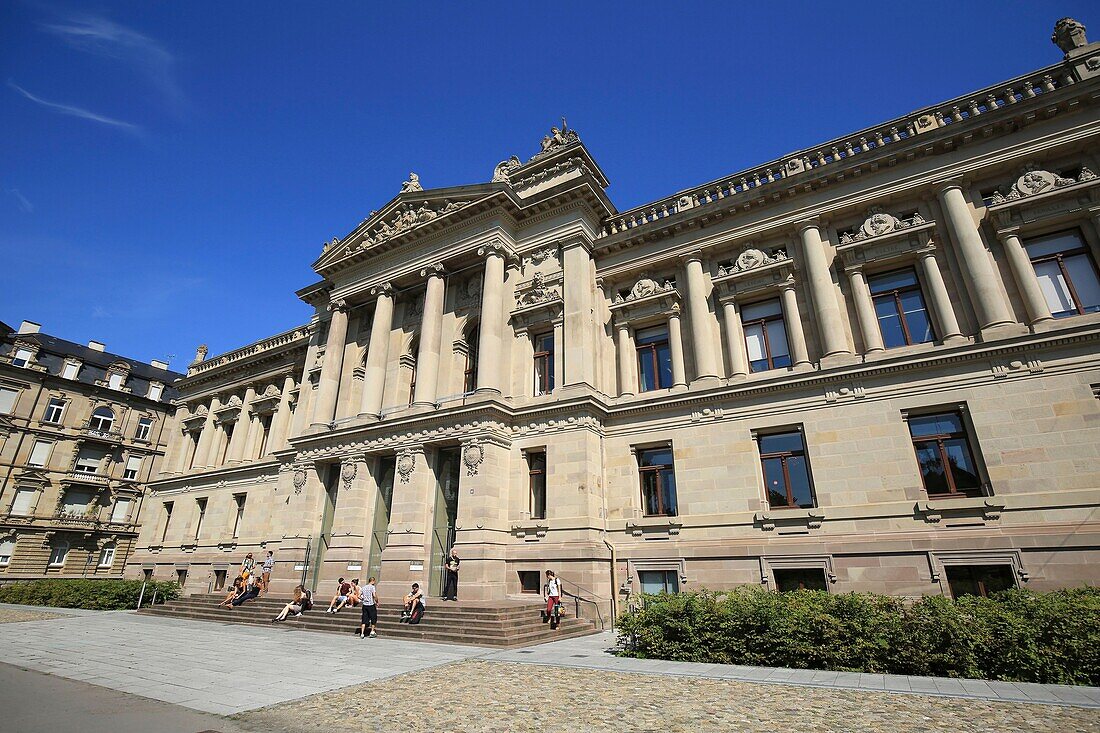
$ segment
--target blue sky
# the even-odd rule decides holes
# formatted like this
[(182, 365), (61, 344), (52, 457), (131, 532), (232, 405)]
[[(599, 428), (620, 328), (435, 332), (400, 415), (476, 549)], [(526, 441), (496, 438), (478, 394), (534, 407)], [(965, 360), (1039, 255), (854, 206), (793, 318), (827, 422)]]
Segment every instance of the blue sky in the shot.
[(393, 196), (411, 169), (428, 188), (488, 181), (495, 163), (513, 154), (526, 160), (550, 126), (566, 115), (612, 182), (609, 194), (621, 210), (1060, 60), (1048, 38), (1057, 18), (1073, 15), (1100, 36), (1100, 14), (1087, 2), (780, 3), (364, 3), (273, 3), (177, 2), (58, 3), (9, 1), (0, 4), (0, 321), (36, 320), (52, 334), (76, 341), (101, 340), (113, 351), (145, 360), (173, 355), (172, 366), (184, 367), (202, 341), (216, 354), (307, 321), (310, 312), (292, 293), (317, 279), (309, 267), (324, 240), (343, 235)]

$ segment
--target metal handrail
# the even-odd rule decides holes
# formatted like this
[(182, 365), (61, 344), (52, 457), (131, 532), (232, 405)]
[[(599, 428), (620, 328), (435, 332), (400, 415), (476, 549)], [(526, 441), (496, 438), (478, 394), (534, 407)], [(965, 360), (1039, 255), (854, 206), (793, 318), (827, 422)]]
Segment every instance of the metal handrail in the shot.
[[(559, 579), (562, 583), (562, 595), (573, 598), (575, 603), (575, 613), (577, 618), (580, 619), (579, 606), (579, 602), (585, 602), (591, 604), (595, 607), (601, 630), (605, 630), (605, 624), (599, 606), (597, 602), (570, 592), (564, 588), (565, 583), (568, 582), (579, 589), (584, 590), (578, 584)], [(614, 628), (614, 620), (612, 620), (612, 631)]]

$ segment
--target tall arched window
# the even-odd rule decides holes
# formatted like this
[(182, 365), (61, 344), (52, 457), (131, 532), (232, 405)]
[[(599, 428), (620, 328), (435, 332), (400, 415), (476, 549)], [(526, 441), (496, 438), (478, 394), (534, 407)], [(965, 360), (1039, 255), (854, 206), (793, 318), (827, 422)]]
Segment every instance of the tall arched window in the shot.
[(111, 432), (115, 419), (113, 411), (105, 405), (95, 409), (89, 422), (89, 428), (95, 430), (103, 432)]
[(410, 371), (408, 395), (408, 404), (412, 405), (414, 400), (416, 383), (417, 369), (418, 338), (414, 338), (410, 344), (408, 351), (401, 359), (401, 364)]
[(478, 339), (479, 333), (478, 323), (474, 323), (468, 326), (464, 339), (466, 348), (465, 365), (463, 376), (463, 393), (470, 393), (476, 390), (477, 385), (478, 353), (479, 343)]

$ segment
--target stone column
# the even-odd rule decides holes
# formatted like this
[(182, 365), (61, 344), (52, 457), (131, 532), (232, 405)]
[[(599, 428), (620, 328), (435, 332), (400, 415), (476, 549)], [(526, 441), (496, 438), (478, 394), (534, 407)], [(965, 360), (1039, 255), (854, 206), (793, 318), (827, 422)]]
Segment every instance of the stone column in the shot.
[(249, 409), (256, 396), (256, 391), (254, 385), (248, 385), (245, 395), (229, 444), (226, 463), (231, 465), (240, 463), (244, 457), (246, 446), (251, 446), (254, 435), (254, 430), (249, 415)]
[(418, 354), (415, 391), (413, 405), (420, 407), (430, 407), (434, 408), (437, 396), (437, 385), (444, 300), (444, 271), (442, 265), (436, 264), (421, 271), (421, 276), (428, 278), (424, 301)]
[(272, 420), (271, 431), (268, 442), (268, 453), (286, 447), (291, 414), (291, 393), (295, 386), (294, 376), (287, 374), (285, 378), (281, 392), (279, 405)]
[(668, 315), (668, 325), (671, 368), (673, 383), (673, 388), (686, 386), (686, 374), (680, 318), (678, 308)]
[(186, 430), (181, 424), (179, 427), (179, 434), (177, 440), (178, 454), (173, 456), (175, 463), (175, 468), (174, 473), (182, 473), (188, 470), (188, 459), (193, 443), (190, 435), (190, 431)]
[(364, 380), (360, 410), (361, 415), (379, 416), (381, 412), (383, 398), (394, 307), (394, 296), (392, 287), (388, 282), (372, 288), (371, 293), (377, 297), (372, 321), (364, 374)]
[(311, 376), (317, 361), (317, 353), (320, 347), (320, 326), (314, 322), (311, 326), (310, 339), (307, 348), (301, 377), (298, 381), (298, 396), (293, 410), (287, 435), (288, 439), (293, 436), (301, 435), (309, 424), (313, 390), (313, 384)]
[(822, 343), (823, 358), (841, 354), (850, 354), (838, 302), (826, 258), (823, 240), (817, 222), (804, 222), (799, 229), (810, 290)]
[(847, 270), (854, 299), (854, 303), (865, 348), (867, 354), (884, 351), (884, 344), (869, 287), (861, 267), (854, 267)]
[(215, 395), (211, 400), (205, 423), (202, 427), (192, 466), (196, 468), (205, 468), (211, 464), (211, 448), (216, 436), (215, 411), (221, 408), (220, 399)]
[(697, 379), (714, 378), (718, 376), (718, 361), (712, 331), (710, 327), (711, 316), (707, 301), (706, 284), (701, 260), (698, 255), (690, 255), (685, 263), (687, 286), (687, 305), (690, 322), (693, 349), (695, 354), (696, 374)]
[(1022, 297), (1029, 321), (1031, 325), (1054, 319), (1040, 286), (1032, 264), (1017, 233), (1000, 233), (999, 237), (1008, 260), (1009, 265)]
[(788, 339), (788, 346), (790, 350), (794, 368), (810, 365), (803, 327), (800, 314), (793, 280), (789, 280), (781, 286), (781, 302)]
[(481, 311), (480, 315), (476, 390), (481, 393), (502, 394), (502, 374), (504, 317), (505, 249), (502, 244), (495, 242), (478, 249), (478, 255), (486, 258), (482, 288)]
[(933, 250), (929, 249), (918, 253), (924, 281), (928, 288), (934, 316), (938, 322), (942, 342), (959, 340), (963, 338), (954, 310)]
[(738, 304), (733, 300), (728, 300), (723, 303), (723, 318), (727, 342), (728, 353), (730, 361), (730, 377), (736, 379), (745, 378), (748, 374), (748, 367), (744, 334)]
[(1014, 323), (1013, 318), (999, 289), (993, 266), (974, 221), (960, 185), (956, 182), (948, 182), (939, 189), (938, 196), (945, 215), (947, 226), (958, 248), (959, 258), (965, 274), (966, 287), (970, 293), (980, 328), (984, 329)]
[(390, 518), (388, 543), (381, 556), (381, 574), (386, 580), (382, 594), (384, 599), (398, 601), (404, 588), (416, 581), (425, 589), (429, 588), (431, 580), (428, 576), (430, 560), (431, 523), (436, 487), (435, 473), (422, 447), (397, 451)]
[(596, 334), (598, 326), (596, 322), (595, 279), (590, 246), (587, 240), (579, 237), (562, 243), (563, 264), (564, 342), (554, 344), (563, 363), (563, 384), (555, 386), (563, 386), (579, 384), (596, 385)]
[(554, 344), (553, 367), (554, 391), (559, 390), (564, 383), (564, 358), (561, 350), (564, 343), (564, 326), (563, 319), (559, 319), (553, 323), (553, 336)]
[[(242, 461), (249, 461), (255, 460), (260, 457), (258, 454), (263, 431), (262, 418), (261, 413), (249, 411), (250, 416), (247, 441)], [(273, 425), (274, 416), (272, 419), (272, 424), (269, 428), (268, 443), (267, 449), (270, 450), (270, 430)]]
[(348, 313), (347, 302), (337, 301), (329, 305), (331, 314), (324, 358), (319, 379), (317, 399), (313, 409), (312, 424), (326, 425), (335, 419), (336, 408), (339, 391), (345, 344), (347, 339)]
[(628, 323), (616, 323), (617, 335), (617, 344), (620, 387), (620, 396), (633, 396), (636, 392), (636, 383), (633, 366), (636, 359)]

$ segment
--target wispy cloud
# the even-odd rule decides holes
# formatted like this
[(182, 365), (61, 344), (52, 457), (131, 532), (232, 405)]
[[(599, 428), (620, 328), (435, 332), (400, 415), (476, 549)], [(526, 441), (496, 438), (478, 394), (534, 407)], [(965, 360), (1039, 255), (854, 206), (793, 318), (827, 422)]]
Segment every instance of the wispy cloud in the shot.
[(21, 210), (25, 213), (33, 213), (35, 208), (33, 204), (16, 188), (11, 188), (6, 191), (15, 198)]
[(35, 95), (16, 84), (10, 78), (6, 84), (29, 100), (59, 113), (111, 126), (134, 133), (139, 133), (143, 130), (137, 125), (98, 114), (82, 108), (49, 101)]
[(76, 14), (61, 19), (57, 22), (39, 24), (43, 30), (58, 37), (69, 46), (85, 52), (130, 63), (154, 85), (178, 112), (184, 102), (184, 96), (175, 79), (175, 57), (158, 41), (135, 30), (104, 17), (86, 14)]

